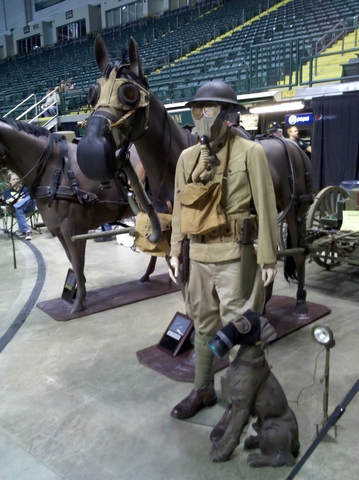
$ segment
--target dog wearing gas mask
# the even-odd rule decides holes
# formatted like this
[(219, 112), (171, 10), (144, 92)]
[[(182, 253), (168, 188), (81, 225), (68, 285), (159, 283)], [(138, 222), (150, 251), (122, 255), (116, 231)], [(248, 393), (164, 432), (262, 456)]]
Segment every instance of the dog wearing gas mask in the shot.
[(229, 324), (217, 333), (215, 337), (209, 342), (209, 346), (216, 356), (221, 357), (236, 344), (240, 345), (238, 354), (227, 370), (231, 402), (220, 421), (211, 433), (211, 440), (213, 444), (210, 456), (213, 462), (222, 462), (228, 460), (232, 453), (239, 443), (244, 428), (252, 417), (257, 417), (256, 422), (252, 425), (257, 434), (249, 436), (244, 443), (246, 450), (259, 448), (261, 453), (255, 453), (248, 455), (247, 462), (251, 467), (278, 466), (292, 466), (299, 451), (300, 445), (298, 438), (298, 426), (296, 418), (287, 401), (284, 391), (276, 378), (271, 371), (263, 352), (264, 348), (276, 337), (276, 332), (264, 317), (254, 311), (248, 310), (238, 321)]

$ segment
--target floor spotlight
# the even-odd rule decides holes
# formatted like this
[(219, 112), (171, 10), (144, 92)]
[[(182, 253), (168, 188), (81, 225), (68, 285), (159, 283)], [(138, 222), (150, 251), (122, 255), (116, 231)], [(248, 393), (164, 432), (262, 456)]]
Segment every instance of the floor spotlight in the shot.
[[(329, 388), (329, 371), (330, 349), (334, 347), (335, 343), (334, 336), (332, 330), (326, 325), (322, 324), (318, 324), (312, 328), (312, 335), (315, 341), (326, 348), (325, 370), (323, 375), (320, 380), (325, 385), (323, 397), (323, 414), (321, 419), (316, 424), (317, 436), (319, 432), (319, 427), (323, 428), (323, 426), (327, 423), (328, 417), (328, 410)], [(337, 435), (337, 425), (334, 426), (335, 432), (335, 438)]]

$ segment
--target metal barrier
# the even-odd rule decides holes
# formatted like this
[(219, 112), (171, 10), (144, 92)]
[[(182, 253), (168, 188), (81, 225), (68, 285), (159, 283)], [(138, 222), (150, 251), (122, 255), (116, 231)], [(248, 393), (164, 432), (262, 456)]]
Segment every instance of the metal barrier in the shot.
[[(339, 22), (336, 26), (319, 39), (315, 41), (299, 38), (293, 39), (286, 42), (279, 41), (255, 45), (250, 48), (248, 67), (248, 92), (256, 92), (279, 87), (311, 86), (317, 83), (326, 83), (342, 81), (342, 68), (351, 56), (354, 60), (355, 53), (359, 58), (359, 29), (357, 17), (353, 17), (353, 26), (345, 26), (344, 22)], [(324, 53), (326, 49), (334, 46), (336, 43), (339, 47), (336, 51)], [(346, 80), (358, 80), (358, 75), (345, 76)], [(237, 92), (241, 92), (239, 81)], [(343, 62), (338, 62), (339, 55)]]
[[(16, 120), (21, 120), (24, 116), (27, 123), (32, 123), (36, 121), (43, 115), (43, 111), (38, 107), (50, 96), (56, 91), (53, 90), (38, 101), (36, 101), (36, 95), (32, 94), (18, 104), (3, 116), (6, 117), (17, 110), (29, 100), (34, 96), (35, 103), (28, 108), (26, 110), (16, 117)], [(49, 130), (54, 127), (56, 129), (59, 122), (59, 118), (58, 103), (55, 101), (46, 107), (56, 106), (56, 114), (48, 119), (42, 126)], [(35, 116), (29, 120), (27, 119), (29, 112), (33, 111), (35, 108)]]

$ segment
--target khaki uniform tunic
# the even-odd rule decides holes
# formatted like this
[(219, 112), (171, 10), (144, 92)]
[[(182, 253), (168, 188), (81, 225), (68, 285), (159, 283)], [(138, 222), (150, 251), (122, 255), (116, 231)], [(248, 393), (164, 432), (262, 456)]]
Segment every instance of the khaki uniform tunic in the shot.
[[(189, 235), (190, 241), (190, 259), (205, 263), (220, 262), (241, 258), (241, 251), (240, 238), (243, 218), (250, 216), (250, 208), (252, 200), (258, 217), (258, 241), (257, 264), (269, 264), (276, 263), (277, 236), (277, 212), (272, 180), (264, 151), (260, 144), (235, 136), (231, 135), (226, 144), (216, 155), (221, 164), (213, 169), (213, 181), (222, 181), (222, 206), (229, 220), (229, 224), (206, 235)], [(183, 235), (181, 231), (181, 204), (176, 200), (176, 195), (187, 182), (198, 160), (200, 152), (200, 145), (198, 144), (183, 151), (177, 164), (175, 180), (175, 195), (172, 222), (172, 231), (170, 256), (179, 256)]]

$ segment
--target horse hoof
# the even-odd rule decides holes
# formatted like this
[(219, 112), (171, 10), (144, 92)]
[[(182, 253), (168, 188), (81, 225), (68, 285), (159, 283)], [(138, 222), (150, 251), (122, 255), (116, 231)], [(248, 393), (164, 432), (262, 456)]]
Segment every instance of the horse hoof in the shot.
[(141, 283), (144, 283), (150, 281), (150, 280), (149, 276), (144, 275), (144, 276), (139, 279), (140, 284)]
[(294, 309), (294, 314), (297, 315), (307, 315), (308, 313), (308, 309), (306, 303), (307, 302), (302, 302), (304, 303), (297, 303)]
[(72, 315), (73, 313), (77, 313), (82, 311), (84, 310), (84, 306), (83, 308), (82, 304), (75, 304), (72, 309), (71, 311)]

